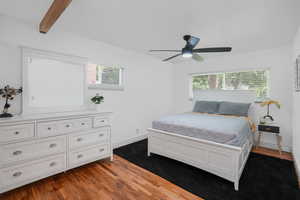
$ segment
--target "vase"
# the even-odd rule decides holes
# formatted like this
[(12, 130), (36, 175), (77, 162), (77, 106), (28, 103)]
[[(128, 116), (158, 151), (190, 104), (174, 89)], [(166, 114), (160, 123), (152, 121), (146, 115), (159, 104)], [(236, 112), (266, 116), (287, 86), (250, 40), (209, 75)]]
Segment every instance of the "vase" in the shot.
[(11, 105), (7, 103), (7, 100), (6, 103), (4, 107), (3, 113), (1, 115), (0, 113), (0, 118), (4, 118), (13, 117), (13, 115), (9, 113), (8, 114), (8, 109), (10, 106)]
[(102, 111), (103, 109), (102, 110), (102, 105), (100, 104), (96, 104), (96, 111)]

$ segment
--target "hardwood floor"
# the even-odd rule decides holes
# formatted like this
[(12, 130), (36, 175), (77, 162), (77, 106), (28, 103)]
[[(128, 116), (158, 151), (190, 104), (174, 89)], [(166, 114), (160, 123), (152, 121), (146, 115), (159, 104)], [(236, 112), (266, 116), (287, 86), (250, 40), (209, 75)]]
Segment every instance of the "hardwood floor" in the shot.
[(282, 154), (281, 154), (276, 150), (266, 148), (262, 147), (255, 147), (252, 149), (252, 153), (253, 152), (269, 156), (278, 158), (292, 161), (293, 159), (292, 154), (287, 152), (282, 152)]
[(47, 178), (29, 185), (10, 191), (1, 195), (0, 200), (83, 200), (200, 200), (202, 199), (171, 183), (160, 177), (131, 163), (118, 156), (114, 155), (115, 161), (111, 162), (107, 160), (103, 161), (99, 161), (52, 177)]
[[(127, 161), (116, 155), (114, 155), (115, 161), (111, 162), (107, 160), (100, 161), (59, 174), (8, 192), (0, 195), (0, 200), (176, 200), (200, 200), (202, 199), (169, 182), (162, 178)], [(284, 152), (281, 156), (278, 151), (265, 148), (260, 147), (252, 149), (254, 152), (283, 159), (292, 160), (292, 154)]]

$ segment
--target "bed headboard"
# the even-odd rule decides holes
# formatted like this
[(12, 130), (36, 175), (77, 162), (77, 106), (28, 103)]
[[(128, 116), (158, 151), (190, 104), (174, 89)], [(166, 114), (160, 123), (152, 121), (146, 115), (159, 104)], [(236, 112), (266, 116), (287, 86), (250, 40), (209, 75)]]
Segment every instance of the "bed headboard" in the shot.
[(256, 98), (256, 94), (255, 91), (249, 90), (194, 90), (193, 106), (196, 101), (200, 100), (215, 101), (228, 101), (233, 102), (250, 103), (252, 104), (249, 109), (249, 116), (253, 121), (257, 123), (260, 115), (261, 117), (264, 111), (262, 109), (258, 108), (258, 105), (254, 103)]

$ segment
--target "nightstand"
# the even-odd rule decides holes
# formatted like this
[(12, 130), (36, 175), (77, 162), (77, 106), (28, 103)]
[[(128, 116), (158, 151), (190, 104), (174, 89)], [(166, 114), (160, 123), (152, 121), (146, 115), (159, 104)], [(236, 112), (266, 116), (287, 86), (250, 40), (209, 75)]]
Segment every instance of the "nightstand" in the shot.
[(282, 150), (281, 143), (282, 137), (280, 135), (280, 127), (278, 125), (272, 124), (259, 124), (258, 127), (258, 140), (256, 146), (258, 146), (260, 145), (261, 135), (264, 133), (272, 133), (276, 135), (278, 150), (280, 154), (282, 154)]

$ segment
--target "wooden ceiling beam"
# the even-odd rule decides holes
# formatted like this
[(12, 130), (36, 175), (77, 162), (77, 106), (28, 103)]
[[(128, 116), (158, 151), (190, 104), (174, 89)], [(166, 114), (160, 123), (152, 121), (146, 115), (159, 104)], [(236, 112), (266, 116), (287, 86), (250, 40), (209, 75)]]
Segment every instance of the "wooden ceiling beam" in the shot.
[(47, 33), (60, 16), (67, 7), (68, 7), (72, 0), (54, 0), (51, 6), (42, 20), (39, 26), (39, 29), (40, 33)]

